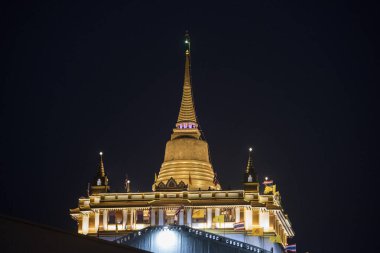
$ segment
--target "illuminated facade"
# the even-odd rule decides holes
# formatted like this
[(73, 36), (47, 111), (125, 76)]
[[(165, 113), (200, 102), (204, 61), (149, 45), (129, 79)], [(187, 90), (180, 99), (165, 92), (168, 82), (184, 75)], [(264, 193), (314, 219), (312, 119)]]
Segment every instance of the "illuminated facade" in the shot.
[(210, 162), (208, 144), (203, 138), (199, 129), (193, 100), (190, 70), (190, 38), (186, 34), (185, 67), (185, 73), (181, 106), (177, 122), (170, 139), (166, 145), (164, 160), (158, 175), (153, 183), (151, 192), (109, 192), (108, 180), (104, 167), (101, 154), (99, 170), (91, 186), (89, 196), (80, 198), (78, 207), (70, 210), (70, 215), (78, 223), (78, 233), (88, 235), (104, 237), (121, 235), (150, 226), (160, 226), (173, 224), (186, 225), (193, 228), (206, 230), (213, 233), (221, 234), (234, 239), (241, 240), (268, 249), (273, 248), (275, 252), (281, 252), (281, 246), (287, 245), (287, 238), (295, 236), (287, 215), (282, 208), (280, 195), (274, 186), (266, 186), (264, 193), (260, 193), (260, 185), (253, 164), (252, 149), (249, 153), (247, 168), (243, 171), (244, 181), (241, 190), (222, 190)]

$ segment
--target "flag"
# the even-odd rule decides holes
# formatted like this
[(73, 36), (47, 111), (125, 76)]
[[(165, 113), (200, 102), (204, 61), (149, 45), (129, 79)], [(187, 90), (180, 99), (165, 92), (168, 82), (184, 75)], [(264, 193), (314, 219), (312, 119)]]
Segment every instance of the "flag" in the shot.
[(213, 182), (216, 187), (219, 183), (217, 178), (217, 174), (215, 171), (214, 176)]
[(181, 206), (176, 210), (175, 215), (177, 216), (180, 212), (182, 208), (183, 210), (183, 206)]
[(263, 236), (264, 232), (262, 227), (256, 227), (258, 228), (253, 228), (252, 233), (254, 236)]
[(189, 184), (192, 185), (191, 176), (189, 172)]
[(266, 185), (264, 190), (264, 194), (268, 194), (270, 193), (274, 194), (276, 189), (276, 185), (274, 185), (270, 186)]
[(285, 251), (288, 252), (296, 252), (296, 244), (291, 244), (293, 245), (288, 245), (285, 247)]
[(271, 184), (273, 184), (273, 180), (265, 180), (262, 184), (266, 185)]
[(268, 239), (272, 242), (275, 243), (281, 243), (282, 241), (280, 236), (278, 235), (274, 236), (272, 236)]
[(206, 217), (205, 216), (205, 209), (194, 209), (192, 214), (192, 218), (198, 219)]
[(242, 222), (238, 222), (233, 224), (234, 230), (245, 230), (245, 225), (243, 220)]
[(213, 222), (216, 223), (220, 223), (224, 222), (224, 217), (225, 219), (224, 215), (217, 215), (219, 216), (215, 216), (213, 219)]

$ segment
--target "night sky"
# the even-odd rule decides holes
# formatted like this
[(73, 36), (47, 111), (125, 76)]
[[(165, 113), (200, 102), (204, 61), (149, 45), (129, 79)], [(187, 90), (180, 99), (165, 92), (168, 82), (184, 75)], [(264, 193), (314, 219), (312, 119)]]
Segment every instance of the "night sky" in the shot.
[(197, 115), (210, 147), (212, 162), (223, 188), (239, 189), (250, 146), (254, 147), (254, 164), (261, 180), (266, 175), (274, 180), (282, 196), (283, 204), (296, 232), (299, 252), (351, 252), (367, 245), (357, 240), (360, 235), (371, 236), (364, 228), (374, 222), (377, 162), (369, 160), (376, 155), (375, 135), (377, 110), (378, 58), (379, 30), (375, 23), (375, 7), (347, 1), (303, 1), (288, 3), (273, 1), (250, 1), (250, 5), (231, 2), (203, 3), (187, 2), (162, 4), (158, 1), (147, 3), (140, 1), (90, 1), (86, 2), (52, 1), (14, 1), (0, 6), (1, 33), (0, 120), (0, 213), (74, 231), (77, 225), (69, 216), (69, 208), (76, 208), (78, 198), (86, 194), (87, 184), (97, 172), (99, 150), (104, 152), (105, 168), (109, 176), (112, 191), (120, 191), (126, 174), (131, 178), (133, 191), (150, 191), (155, 175), (163, 161), (165, 145), (177, 120), (182, 91), (184, 68), (184, 32), (189, 29), (192, 42), (192, 80)]

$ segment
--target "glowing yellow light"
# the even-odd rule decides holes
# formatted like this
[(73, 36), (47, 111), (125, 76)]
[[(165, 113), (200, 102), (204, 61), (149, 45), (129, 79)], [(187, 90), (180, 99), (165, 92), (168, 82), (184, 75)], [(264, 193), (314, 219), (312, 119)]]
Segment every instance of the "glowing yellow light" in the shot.
[(265, 177), (266, 182), (268, 179), (268, 177)]
[(250, 147), (249, 150), (251, 153), (253, 149)]
[(130, 183), (130, 180), (127, 180), (127, 183)]
[(102, 156), (103, 154), (103, 152), (98, 153)]

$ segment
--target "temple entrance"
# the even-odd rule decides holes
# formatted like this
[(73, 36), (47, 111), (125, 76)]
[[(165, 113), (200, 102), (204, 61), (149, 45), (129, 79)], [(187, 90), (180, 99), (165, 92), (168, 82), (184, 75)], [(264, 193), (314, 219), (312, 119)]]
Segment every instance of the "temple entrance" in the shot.
[(171, 210), (169, 209), (170, 210), (166, 210), (165, 223), (167, 225), (173, 225), (178, 224), (178, 217), (174, 214), (176, 214), (176, 210), (175, 209)]

